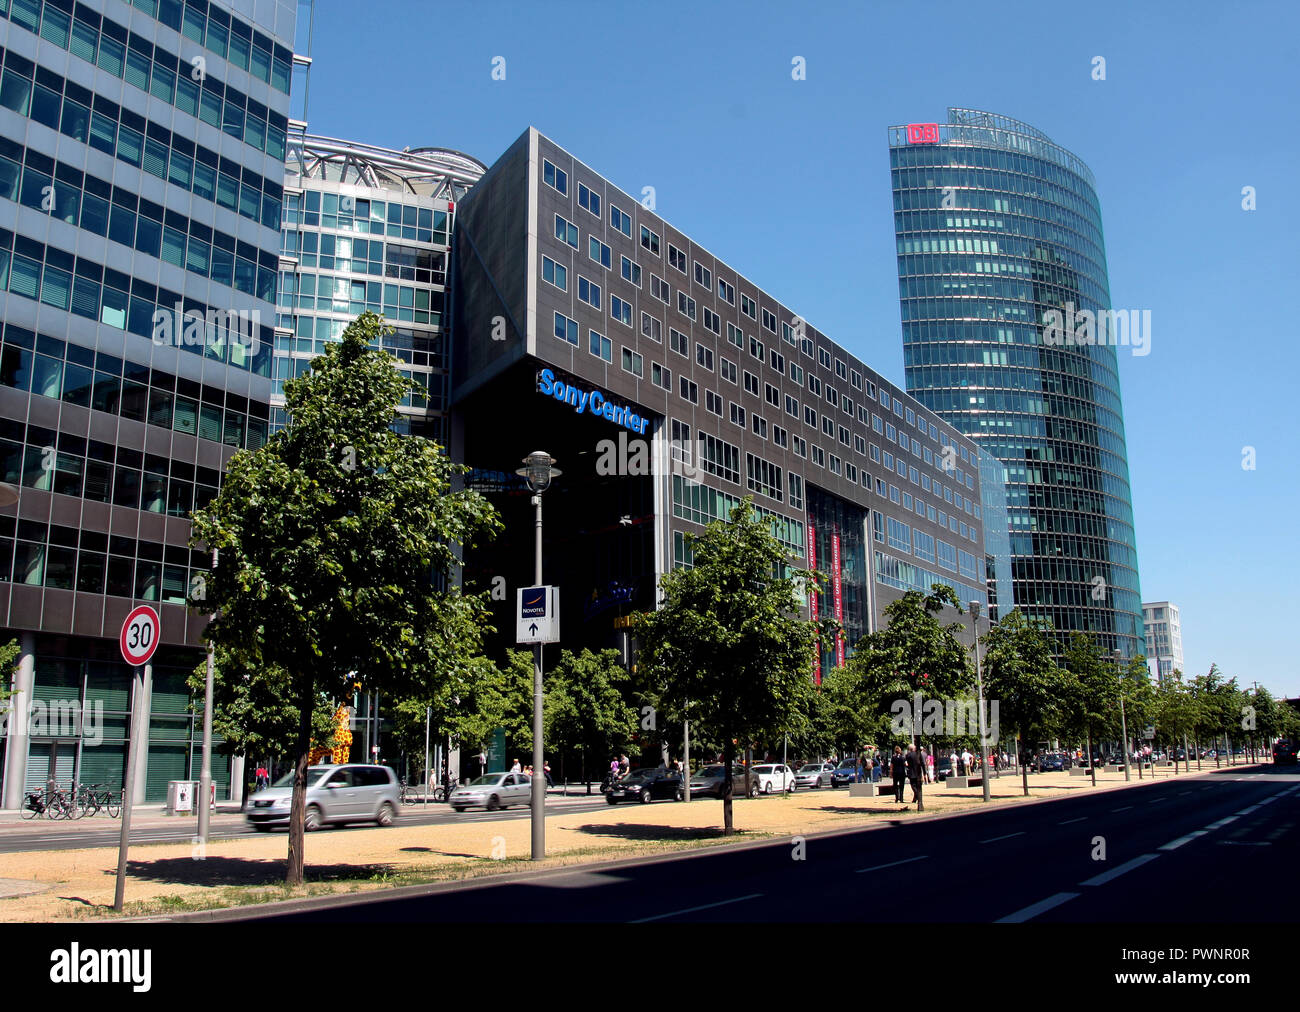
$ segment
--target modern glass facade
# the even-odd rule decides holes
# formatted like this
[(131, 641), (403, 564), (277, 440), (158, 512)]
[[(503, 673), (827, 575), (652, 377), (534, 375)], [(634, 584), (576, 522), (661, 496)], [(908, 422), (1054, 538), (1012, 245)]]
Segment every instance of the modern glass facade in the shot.
[(1049, 312), (1106, 312), (1110, 305), (1100, 210), (1092, 174), (1080, 159), (1028, 125), (989, 113), (950, 108), (948, 123), (890, 127), (889, 136), (907, 386), (912, 395), (976, 441), (1004, 464), (1015, 604), (1031, 618), (1049, 620), (1062, 640), (1073, 630), (1093, 632), (1106, 650), (1120, 648), (1127, 657), (1145, 651), (1135, 540), (1115, 344), (1052, 340)]
[[(194, 724), (185, 677), (202, 659), (200, 635), (207, 619), (184, 606), (193, 576), (207, 561), (189, 548), (189, 512), (214, 497), (231, 454), (266, 440), (295, 13), (292, 0), (222, 4), (199, 0), (0, 0), (0, 479), (19, 490), (18, 504), (0, 510), (0, 635), (18, 637), (22, 651), (14, 686), (19, 710), (5, 722), (0, 807), (18, 807), (23, 786), (72, 779), (122, 784), (131, 676), (115, 642), (124, 617), (136, 603), (151, 602), (162, 618), (151, 693), (141, 703), (150, 748), (135, 785), (147, 801), (163, 798), (167, 781), (195, 774)], [(50, 721), (47, 715), (76, 709), (81, 722)], [(232, 768), (222, 759), (213, 771), (219, 783), (229, 782)]]
[(425, 148), (401, 152), (320, 137), (292, 138), (286, 172), (273, 393), (273, 425), (283, 425), (283, 381), (302, 375), (327, 341), (338, 340), (348, 323), (367, 309), (383, 315), (396, 332), (383, 338), (383, 348), (395, 356), (401, 371), (419, 386), (402, 401), (399, 429), (446, 443), (448, 349), (444, 334), (445, 285), (455, 204), (486, 169), (474, 159), (456, 152)]

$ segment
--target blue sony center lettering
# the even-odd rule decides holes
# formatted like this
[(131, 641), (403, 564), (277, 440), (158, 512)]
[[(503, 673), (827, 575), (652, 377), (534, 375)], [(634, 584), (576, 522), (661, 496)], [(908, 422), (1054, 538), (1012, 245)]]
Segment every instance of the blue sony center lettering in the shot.
[(576, 413), (581, 414), (590, 409), (590, 413), (604, 418), (639, 434), (644, 434), (650, 420), (637, 414), (627, 405), (618, 406), (606, 398), (600, 390), (587, 391), (558, 379), (548, 367), (538, 372), (538, 391), (544, 395), (548, 395), (573, 407)]

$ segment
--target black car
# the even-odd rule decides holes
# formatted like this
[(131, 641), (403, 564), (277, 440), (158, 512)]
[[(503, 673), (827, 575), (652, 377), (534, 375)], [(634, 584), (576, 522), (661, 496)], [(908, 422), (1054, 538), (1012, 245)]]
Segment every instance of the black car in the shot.
[(655, 800), (670, 800), (681, 801), (684, 797), (683, 783), (680, 774), (662, 769), (646, 769), (632, 770), (627, 776), (612, 784), (606, 794), (606, 801), (612, 805), (622, 800), (637, 800), (644, 804)]
[(1039, 772), (1062, 771), (1069, 768), (1072, 764), (1070, 758), (1060, 753), (1051, 753), (1039, 756), (1037, 766)]
[(955, 775), (955, 771), (954, 764), (950, 756), (945, 756), (941, 755), (935, 759), (934, 774), (936, 781), (943, 781), (950, 777)]

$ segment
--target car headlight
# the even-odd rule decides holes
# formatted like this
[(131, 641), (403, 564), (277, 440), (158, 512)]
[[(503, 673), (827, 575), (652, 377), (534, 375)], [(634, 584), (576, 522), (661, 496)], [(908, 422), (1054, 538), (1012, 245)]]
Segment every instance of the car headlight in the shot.
[(279, 808), (286, 808), (290, 806), (292, 802), (292, 798), (283, 798), (277, 800), (272, 807)]

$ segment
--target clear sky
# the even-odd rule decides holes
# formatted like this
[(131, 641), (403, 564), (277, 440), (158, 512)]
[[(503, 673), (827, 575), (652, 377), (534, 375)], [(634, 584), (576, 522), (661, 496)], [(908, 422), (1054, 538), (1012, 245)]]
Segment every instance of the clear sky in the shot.
[[(1300, 5), (1293, 3), (950, 3), (590, 2), (374, 0), (365, 6), (316, 0), (309, 131), (391, 147), (431, 145), (455, 148), (490, 163), (531, 124), (632, 195), (655, 186), (658, 213), (894, 381), (904, 383), (886, 126), (945, 120), (948, 105), (990, 110), (1027, 122), (1084, 159), (1098, 179), (1113, 307), (1152, 311), (1150, 355), (1119, 354), (1143, 599), (1180, 605), (1187, 672), (1202, 673), (1215, 661), (1228, 675), (1300, 696), (1294, 636), (1300, 621), (1296, 513), (1300, 505), (1297, 268), (1294, 228), (1299, 115)], [(792, 79), (793, 58), (806, 61), (806, 80)], [(1257, 210), (1241, 207), (1246, 186), (1254, 187)], [(505, 80), (492, 79), (494, 57), (504, 57)], [(1093, 79), (1095, 56), (1105, 58), (1105, 80)]]

